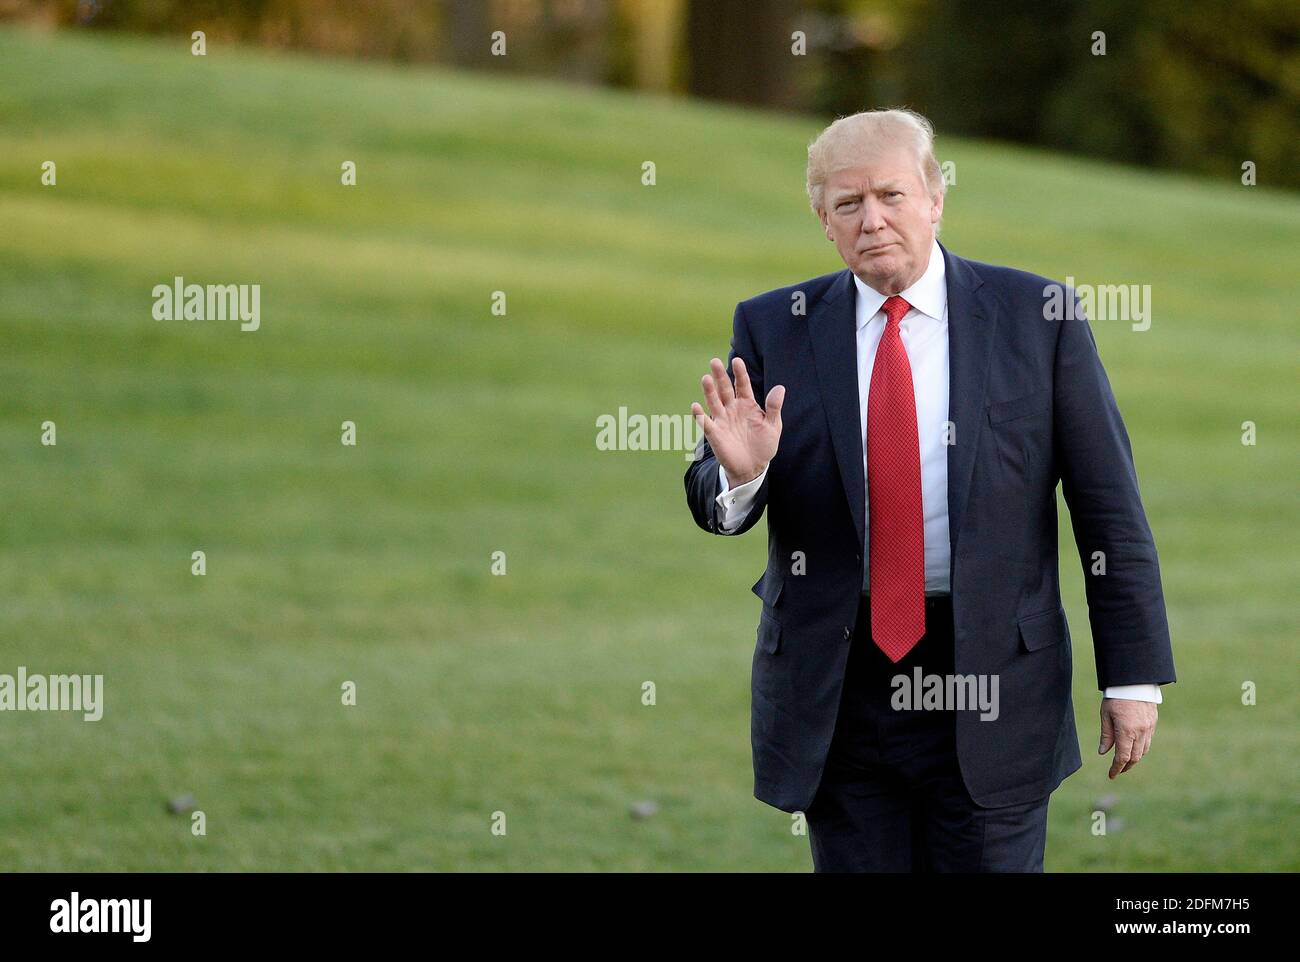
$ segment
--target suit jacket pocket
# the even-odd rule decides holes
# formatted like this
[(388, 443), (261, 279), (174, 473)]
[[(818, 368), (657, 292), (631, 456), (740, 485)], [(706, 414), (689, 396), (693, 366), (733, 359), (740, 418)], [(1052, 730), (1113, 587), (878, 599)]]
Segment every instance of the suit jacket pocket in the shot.
[(988, 405), (988, 418), (991, 425), (1031, 416), (1047, 410), (1050, 406), (1052, 393), (1050, 389), (1043, 389), (1021, 397), (1005, 401), (993, 402)]
[(1066, 638), (1067, 627), (1064, 609), (1056, 609), (1024, 616), (1019, 619), (1019, 628), (1021, 640), (1026, 650), (1033, 651), (1058, 644)]

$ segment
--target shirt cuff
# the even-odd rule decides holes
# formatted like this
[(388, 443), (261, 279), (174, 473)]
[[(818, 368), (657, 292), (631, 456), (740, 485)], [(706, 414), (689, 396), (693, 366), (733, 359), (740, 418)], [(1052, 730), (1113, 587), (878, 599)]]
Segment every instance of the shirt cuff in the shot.
[(1145, 701), (1160, 704), (1163, 700), (1159, 685), (1153, 684), (1130, 684), (1132, 685), (1113, 686), (1105, 688), (1103, 694), (1103, 698), (1115, 698)]
[(715, 500), (720, 530), (724, 533), (736, 530), (750, 512), (759, 488), (762, 484), (767, 473), (767, 467), (757, 478), (731, 489), (725, 470), (719, 463), (719, 476), (721, 484), (721, 492)]

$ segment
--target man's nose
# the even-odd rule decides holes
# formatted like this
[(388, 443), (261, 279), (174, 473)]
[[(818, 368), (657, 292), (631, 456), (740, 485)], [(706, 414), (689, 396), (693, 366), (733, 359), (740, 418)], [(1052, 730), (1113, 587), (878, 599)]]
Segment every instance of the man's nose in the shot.
[(862, 232), (867, 233), (877, 232), (885, 226), (885, 222), (881, 205), (872, 199), (867, 199), (863, 204)]

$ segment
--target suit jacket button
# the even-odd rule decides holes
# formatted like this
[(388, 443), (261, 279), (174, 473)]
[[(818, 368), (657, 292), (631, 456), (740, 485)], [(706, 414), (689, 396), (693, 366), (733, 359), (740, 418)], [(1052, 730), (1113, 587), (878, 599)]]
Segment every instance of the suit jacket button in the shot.
[(844, 626), (843, 631), (844, 639), (847, 640), (851, 637), (851, 630), (848, 626)]

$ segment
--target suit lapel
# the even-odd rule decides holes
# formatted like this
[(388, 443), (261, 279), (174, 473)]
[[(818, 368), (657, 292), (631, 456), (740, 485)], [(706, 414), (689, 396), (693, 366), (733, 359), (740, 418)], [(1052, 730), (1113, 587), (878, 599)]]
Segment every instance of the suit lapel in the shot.
[(951, 556), (955, 573), (956, 548), (966, 505), (983, 418), (986, 385), (997, 318), (996, 306), (981, 289), (983, 281), (967, 261), (952, 254), (940, 244), (945, 260), (945, 274), (948, 302), (949, 374), (949, 419), (955, 427), (955, 442), (947, 450), (948, 515)]
[(863, 459), (863, 435), (858, 384), (855, 312), (856, 294), (851, 271), (845, 268), (836, 278), (819, 301), (813, 306), (807, 319), (817, 376), (817, 383), (829, 425), (833, 448), (860, 546), (865, 546), (865, 485)]

